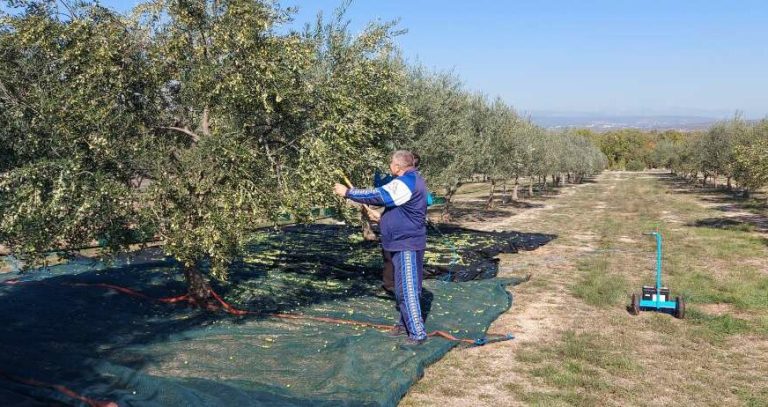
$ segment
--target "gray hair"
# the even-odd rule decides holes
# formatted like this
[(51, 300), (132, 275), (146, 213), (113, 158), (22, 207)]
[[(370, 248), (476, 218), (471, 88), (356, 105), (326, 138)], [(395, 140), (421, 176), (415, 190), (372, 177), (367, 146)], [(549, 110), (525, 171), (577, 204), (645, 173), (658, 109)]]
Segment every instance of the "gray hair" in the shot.
[(396, 150), (392, 155), (392, 162), (400, 168), (402, 169), (406, 169), (414, 166), (415, 162), (414, 155), (410, 151), (406, 150)]

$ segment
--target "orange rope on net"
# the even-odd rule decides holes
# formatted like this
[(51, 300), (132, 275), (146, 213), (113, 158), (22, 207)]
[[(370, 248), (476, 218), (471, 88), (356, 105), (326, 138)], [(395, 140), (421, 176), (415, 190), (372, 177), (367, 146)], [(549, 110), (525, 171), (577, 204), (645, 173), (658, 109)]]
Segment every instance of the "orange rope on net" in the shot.
[(69, 397), (80, 401), (91, 407), (118, 407), (117, 403), (113, 401), (91, 399), (80, 394), (62, 385), (52, 384), (29, 378), (23, 378), (0, 371), (0, 378), (25, 385), (41, 388), (45, 388), (54, 390)]
[[(295, 320), (308, 320), (327, 323), (348, 325), (372, 328), (379, 330), (391, 330), (395, 326), (362, 321), (328, 317), (322, 317), (299, 314), (277, 313), (268, 315), (275, 318)], [(62, 283), (66, 286), (79, 287), (93, 287), (107, 289), (139, 298), (165, 303), (192, 302), (190, 295), (183, 295), (171, 297), (153, 298), (135, 290), (125, 287), (103, 283)], [(260, 315), (260, 313), (252, 311), (237, 308), (228, 303), (217, 293), (211, 289), (211, 294), (216, 301), (220, 304), (222, 310), (232, 315), (242, 316), (245, 315)], [(428, 334), (429, 337), (440, 337), (447, 340), (474, 345), (482, 345), (487, 342), (471, 339), (459, 338), (445, 331), (435, 330)], [(11, 285), (46, 284), (43, 282), (22, 282), (15, 279), (5, 281), (4, 284)], [(510, 335), (490, 334), (497, 337), (511, 339)]]

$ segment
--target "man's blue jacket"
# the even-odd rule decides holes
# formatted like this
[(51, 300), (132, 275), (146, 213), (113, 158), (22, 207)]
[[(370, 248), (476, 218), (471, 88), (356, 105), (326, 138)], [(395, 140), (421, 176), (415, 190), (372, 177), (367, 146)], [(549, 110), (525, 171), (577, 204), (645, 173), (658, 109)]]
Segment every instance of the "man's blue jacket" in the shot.
[(388, 251), (421, 250), (426, 249), (426, 219), (428, 191), (424, 180), (416, 169), (411, 169), (380, 187), (369, 189), (350, 188), (345, 196), (355, 202), (379, 206), (386, 206), (380, 222), (382, 248)]

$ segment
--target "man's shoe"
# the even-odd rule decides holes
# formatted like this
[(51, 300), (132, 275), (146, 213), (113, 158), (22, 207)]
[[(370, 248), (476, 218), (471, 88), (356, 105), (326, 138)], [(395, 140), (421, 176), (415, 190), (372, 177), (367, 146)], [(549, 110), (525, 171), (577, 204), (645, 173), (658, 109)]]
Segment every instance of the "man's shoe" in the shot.
[(409, 348), (418, 346), (422, 344), (426, 341), (426, 337), (425, 339), (416, 339), (409, 337), (402, 343), (404, 344), (400, 345)]
[(382, 285), (381, 287), (386, 295), (394, 298), (395, 296), (395, 294), (394, 289)]
[(404, 326), (400, 325), (395, 325), (388, 331), (388, 335), (392, 337), (399, 337), (405, 335), (407, 335), (407, 331)]

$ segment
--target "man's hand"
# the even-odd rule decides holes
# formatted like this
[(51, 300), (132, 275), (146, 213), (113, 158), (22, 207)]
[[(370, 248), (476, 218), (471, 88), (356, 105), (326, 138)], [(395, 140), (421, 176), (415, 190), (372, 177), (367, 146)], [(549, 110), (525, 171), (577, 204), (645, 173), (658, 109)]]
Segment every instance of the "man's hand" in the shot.
[(364, 206), (365, 210), (365, 212), (371, 222), (376, 223), (380, 223), (381, 219), (381, 213), (367, 206)]
[(346, 194), (348, 190), (348, 188), (342, 184), (336, 183), (334, 186), (334, 193), (342, 197), (344, 197)]

